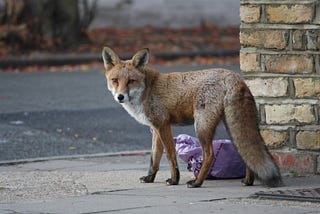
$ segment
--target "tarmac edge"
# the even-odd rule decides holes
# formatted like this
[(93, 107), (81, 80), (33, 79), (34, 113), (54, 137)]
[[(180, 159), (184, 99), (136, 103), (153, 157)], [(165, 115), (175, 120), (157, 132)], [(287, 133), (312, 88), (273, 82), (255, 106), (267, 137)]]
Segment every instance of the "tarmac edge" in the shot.
[(64, 160), (81, 159), (94, 158), (109, 157), (130, 156), (145, 156), (151, 154), (151, 150), (135, 150), (131, 151), (127, 151), (113, 152), (105, 153), (87, 154), (69, 155), (59, 156), (43, 157), (35, 158), (21, 159), (4, 161), (0, 161), (0, 166), (5, 166), (22, 164), (38, 162), (42, 162), (56, 160)]

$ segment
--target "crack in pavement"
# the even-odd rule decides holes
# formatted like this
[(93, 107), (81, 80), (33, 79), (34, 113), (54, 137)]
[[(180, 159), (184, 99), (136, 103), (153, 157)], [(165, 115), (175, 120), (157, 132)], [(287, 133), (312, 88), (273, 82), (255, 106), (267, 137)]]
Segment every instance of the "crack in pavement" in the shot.
[(104, 210), (95, 212), (83, 213), (80, 214), (96, 214), (103, 213), (114, 212), (127, 211), (131, 210), (142, 209), (155, 207), (157, 206), (140, 206), (138, 207), (132, 207), (119, 209), (109, 210)]

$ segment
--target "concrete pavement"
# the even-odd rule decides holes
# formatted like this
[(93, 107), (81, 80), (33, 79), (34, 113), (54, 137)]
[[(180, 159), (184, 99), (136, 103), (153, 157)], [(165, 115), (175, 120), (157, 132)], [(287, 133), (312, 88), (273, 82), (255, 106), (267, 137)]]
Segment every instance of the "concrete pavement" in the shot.
[[(54, 159), (43, 161), (12, 165), (0, 165), (0, 213), (10, 214), (17, 213), (273, 213), (320, 213), (320, 204), (307, 202), (296, 202), (273, 200), (262, 200), (247, 198), (257, 192), (270, 190), (256, 182), (255, 186), (249, 187), (240, 186), (240, 179), (230, 180), (207, 180), (201, 188), (193, 189), (188, 189), (185, 184), (192, 177), (192, 173), (187, 171), (185, 163), (180, 163), (181, 177), (180, 185), (174, 186), (167, 186), (163, 183), (170, 174), (168, 164), (164, 156), (161, 167), (154, 184), (145, 184), (139, 183), (138, 178), (146, 174), (149, 161), (149, 155), (143, 151), (132, 154), (128, 153), (124, 154), (103, 155), (99, 156)], [(310, 177), (284, 177), (285, 187), (272, 188), (272, 190), (282, 190), (320, 187), (319, 176)]]

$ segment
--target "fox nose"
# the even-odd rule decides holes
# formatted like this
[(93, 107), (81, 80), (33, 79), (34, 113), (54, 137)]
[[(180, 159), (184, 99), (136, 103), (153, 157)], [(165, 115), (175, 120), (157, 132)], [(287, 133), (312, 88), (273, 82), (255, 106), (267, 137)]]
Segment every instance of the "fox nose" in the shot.
[(124, 95), (120, 94), (119, 94), (117, 98), (118, 98), (118, 102), (119, 100), (120, 102), (124, 100)]

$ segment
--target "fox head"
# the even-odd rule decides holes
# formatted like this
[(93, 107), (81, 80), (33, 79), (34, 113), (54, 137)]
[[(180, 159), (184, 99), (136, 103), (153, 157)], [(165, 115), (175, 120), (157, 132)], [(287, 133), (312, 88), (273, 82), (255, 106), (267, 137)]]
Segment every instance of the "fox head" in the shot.
[(135, 101), (139, 101), (145, 89), (145, 73), (144, 69), (149, 59), (149, 49), (146, 48), (139, 51), (133, 56), (131, 60), (122, 61), (119, 57), (112, 49), (108, 47), (104, 47), (102, 52), (102, 56), (104, 63), (105, 70), (105, 74), (107, 81), (107, 86), (113, 95), (114, 99), (121, 104), (131, 103)]

